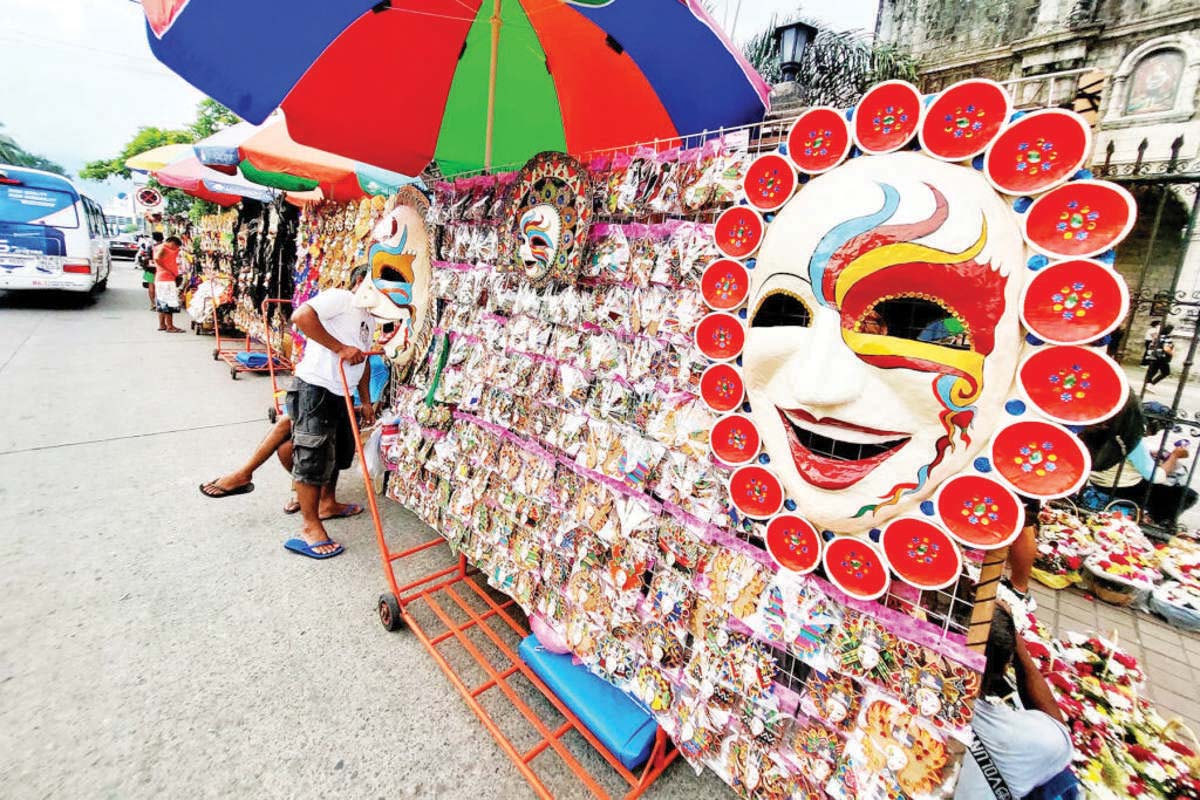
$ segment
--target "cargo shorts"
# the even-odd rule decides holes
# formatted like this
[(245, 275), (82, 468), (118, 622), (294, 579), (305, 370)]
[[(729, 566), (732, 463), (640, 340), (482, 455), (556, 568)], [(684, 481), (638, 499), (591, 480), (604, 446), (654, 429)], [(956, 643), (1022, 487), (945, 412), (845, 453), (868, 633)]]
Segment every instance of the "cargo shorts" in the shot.
[(295, 388), (287, 394), (287, 402), (292, 420), (293, 467), (292, 476), (295, 481), (309, 485), (324, 486), (332, 482), (337, 472), (348, 468), (352, 465), (355, 453), (353, 431), (344, 398), (324, 388), (295, 379)]

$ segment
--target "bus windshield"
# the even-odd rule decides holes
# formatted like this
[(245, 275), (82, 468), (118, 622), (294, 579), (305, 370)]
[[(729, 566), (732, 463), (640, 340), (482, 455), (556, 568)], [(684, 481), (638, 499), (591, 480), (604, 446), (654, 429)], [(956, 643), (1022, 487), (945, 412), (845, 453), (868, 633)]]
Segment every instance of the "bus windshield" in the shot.
[(0, 184), (0, 223), (11, 223), (41, 225), (62, 228), (77, 228), (79, 224), (76, 206), (79, 198), (69, 192), (32, 186)]

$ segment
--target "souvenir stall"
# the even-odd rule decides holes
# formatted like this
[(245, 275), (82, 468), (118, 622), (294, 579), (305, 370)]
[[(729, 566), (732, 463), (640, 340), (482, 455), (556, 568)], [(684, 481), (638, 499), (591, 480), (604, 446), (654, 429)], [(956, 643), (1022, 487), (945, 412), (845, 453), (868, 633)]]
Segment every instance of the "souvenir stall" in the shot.
[(216, 321), (226, 330), (232, 330), (234, 326), (231, 316), (234, 287), (234, 229), (237, 219), (237, 210), (229, 210), (214, 214), (202, 216), (194, 228), (193, 251), (196, 257), (195, 268), (200, 280), (184, 294), (184, 302), (192, 321), (193, 330), (197, 333), (212, 332)]
[[(924, 99), (906, 82), (872, 88), (852, 112), (810, 108), (788, 128), (753, 127), (740, 150), (724, 138), (629, 148), (580, 160), (546, 152), (513, 173), (458, 178), (435, 185), (429, 229), (378, 225), (372, 240), (406, 255), (411, 336), (429, 347), (388, 350), (396, 364), (415, 357), (412, 379), (397, 384), (381, 447), (393, 475), (387, 494), (418, 514), (443, 537), (399, 553), (378, 533), (392, 591), (379, 604), (384, 625), (411, 627), (536, 790), (546, 789), (528, 762), (552, 749), (588, 784), (557, 740), (574, 723), (638, 795), (672, 758), (652, 734), (630, 760), (540, 668), (546, 650), (570, 653), (601, 679), (636, 699), (695, 769), (709, 768), (746, 797), (949, 797), (964, 756), (997, 580), (1024, 519), (1021, 497), (1051, 501), (1077, 492), (1089, 473), (1088, 453), (1073, 431), (1111, 416), (1127, 398), (1124, 375), (1098, 346), (1125, 316), (1128, 290), (1110, 264), (1137, 211), (1125, 190), (1079, 172), (1090, 152), (1090, 129), (1075, 114), (1055, 108), (1016, 116), (1002, 87), (977, 79)], [(503, 677), (519, 671), (544, 691), (569, 723), (522, 756), (475, 698), (496, 686), (525, 714)], [(1137, 731), (1175, 771), (1145, 785), (1143, 797), (1197, 796), (1182, 764), (1187, 750), (1167, 726), (1149, 722)], [(453, 601), (513, 662), (504, 672), (473, 651), (441, 605)], [(459, 563), (401, 586), (394, 567), (444, 541)], [(463, 642), (493, 679), (471, 690), (438, 652), (450, 638)], [(509, 649), (487, 618), (524, 634), (518, 607), (537, 636)], [(1117, 763), (1137, 756), (1117, 726), (1101, 735)], [(1047, 652), (1068, 653), (1078, 675), (1088, 673), (1070, 642)], [(461, 601), (463, 592), (490, 604), (481, 616)], [(1109, 776), (1085, 770), (1081, 777), (1100, 792)], [(495, 602), (477, 581), (509, 598)]]

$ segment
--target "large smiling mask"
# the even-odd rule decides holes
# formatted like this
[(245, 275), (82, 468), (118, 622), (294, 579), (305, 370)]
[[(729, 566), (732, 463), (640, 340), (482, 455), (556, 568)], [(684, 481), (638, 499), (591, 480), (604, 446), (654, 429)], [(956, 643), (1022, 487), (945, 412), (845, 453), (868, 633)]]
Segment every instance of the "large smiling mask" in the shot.
[(758, 533), (781, 568), (802, 573), (821, 567), (833, 584), (861, 600), (885, 594), (892, 573), (919, 590), (937, 590), (956, 582), (963, 564), (959, 546), (995, 550), (1012, 542), (1024, 523), (1018, 494), (1041, 500), (1069, 496), (1081, 488), (1091, 467), (1087, 451), (1068, 427), (1096, 424), (1123, 406), (1128, 390), (1123, 371), (1104, 352), (1105, 337), (1120, 325), (1128, 307), (1127, 288), (1112, 266), (1112, 250), (1132, 229), (1137, 209), (1125, 189), (1080, 173), (1092, 141), (1087, 123), (1069, 110), (1049, 109), (1014, 116), (1003, 86), (969, 79), (927, 99), (902, 81), (885, 82), (869, 90), (851, 114), (829, 107), (801, 113), (786, 137), (786, 149), (757, 156), (744, 172), (742, 202), (721, 213), (712, 229), (720, 257), (707, 266), (698, 285), (712, 311), (695, 326), (694, 343), (714, 363), (700, 379), (700, 396), (716, 415), (708, 437), (714, 457), (727, 466), (730, 516), (740, 530)]
[(428, 205), (423, 195), (413, 187), (404, 187), (396, 197), (394, 206), (387, 210), (372, 232), (373, 243), (367, 253), (368, 273), (355, 292), (355, 305), (365, 309), (382, 322), (378, 344), (392, 365), (405, 366), (427, 345), (432, 323), (430, 290), (432, 278), (430, 239), (425, 217)]
[(1024, 244), (1014, 215), (978, 171), (910, 153), (860, 158), (809, 183), (783, 207), (767, 231), (752, 275), (743, 371), (752, 415), (784, 488), (813, 523), (840, 532), (873, 527), (927, 498), (942, 479), (963, 469), (988, 442), (1012, 388), (1020, 341), (1017, 307), (1024, 263)]

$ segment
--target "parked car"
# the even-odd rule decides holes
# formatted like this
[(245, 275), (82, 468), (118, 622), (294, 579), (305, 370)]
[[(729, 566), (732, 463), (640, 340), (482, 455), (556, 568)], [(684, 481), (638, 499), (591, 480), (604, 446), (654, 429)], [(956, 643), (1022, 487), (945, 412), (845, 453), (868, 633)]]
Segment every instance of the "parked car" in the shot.
[(130, 234), (120, 234), (109, 239), (109, 253), (114, 258), (134, 259), (138, 251), (138, 244)]
[(74, 184), (64, 177), (39, 170), (0, 164), (0, 290), (55, 289), (79, 292), (102, 292), (106, 287), (111, 265), (105, 219), (101, 207), (92, 199), (80, 194)]

